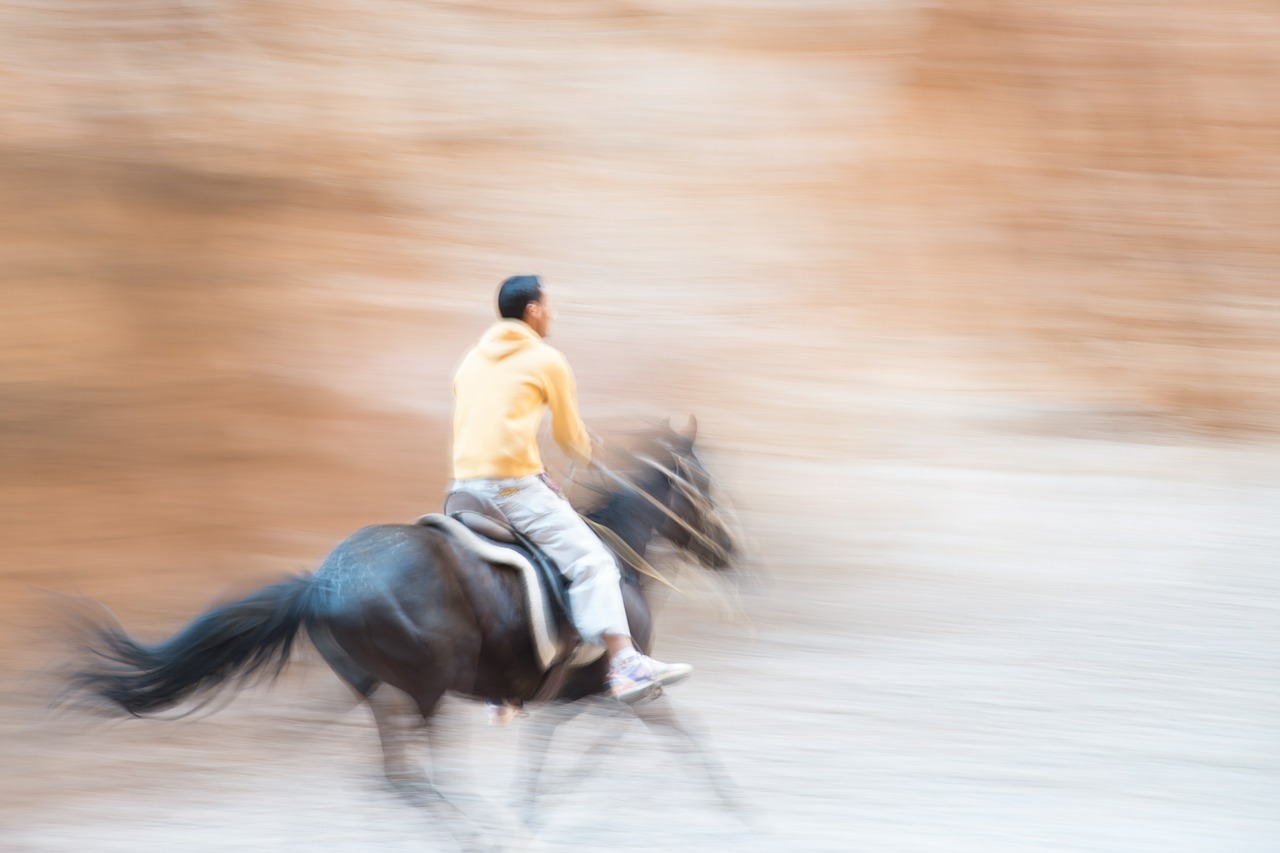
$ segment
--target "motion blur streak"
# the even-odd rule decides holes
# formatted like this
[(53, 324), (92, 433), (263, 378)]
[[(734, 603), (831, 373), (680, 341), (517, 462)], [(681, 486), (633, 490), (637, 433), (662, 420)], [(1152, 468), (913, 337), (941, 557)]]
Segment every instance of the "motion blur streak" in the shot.
[[(708, 457), (761, 551), (745, 618), (720, 618), (718, 592), (691, 582), (662, 611), (659, 655), (699, 667), (671, 699), (698, 715), (759, 818), (749, 833), (634, 732), (620, 749), (625, 781), (598, 776), (558, 802), (538, 841), (548, 849), (783, 849), (976, 850), (1253, 851), (1275, 846), (1276, 753), (1280, 433), (1280, 12), (1261, 0), (1140, 2), (728, 0), (239, 1), (50, 0), (0, 5), (0, 270), (5, 306), (0, 323), (0, 725), (1, 848), (19, 850), (423, 849), (422, 822), (372, 789), (373, 724), (305, 654), (270, 695), (247, 696), (198, 723), (127, 723), (106, 730), (44, 715), (39, 670), (58, 658), (36, 587), (100, 598), (141, 637), (164, 636), (211, 601), (308, 568), (355, 527), (438, 510), (445, 481), (452, 369), (492, 314), (493, 289), (510, 273), (538, 272), (556, 293), (555, 343), (575, 365), (586, 420), (607, 436), (648, 417), (697, 413)], [(501, 811), (520, 726), (488, 730), (478, 709), (457, 707), (457, 765)]]

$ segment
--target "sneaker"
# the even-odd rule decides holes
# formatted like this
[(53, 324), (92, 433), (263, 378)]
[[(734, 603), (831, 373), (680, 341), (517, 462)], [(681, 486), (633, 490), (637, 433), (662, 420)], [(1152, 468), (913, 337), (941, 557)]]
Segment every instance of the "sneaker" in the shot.
[(608, 680), (611, 695), (623, 702), (630, 703), (658, 695), (664, 685), (674, 684), (687, 678), (694, 669), (688, 664), (665, 664), (643, 655), (636, 654), (621, 661), (615, 661), (610, 669)]

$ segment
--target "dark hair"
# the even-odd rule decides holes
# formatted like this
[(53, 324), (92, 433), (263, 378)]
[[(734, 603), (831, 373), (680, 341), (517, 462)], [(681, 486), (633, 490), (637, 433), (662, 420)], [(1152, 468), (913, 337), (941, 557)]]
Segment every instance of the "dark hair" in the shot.
[(534, 275), (520, 275), (507, 278), (501, 285), (497, 297), (499, 315), (503, 318), (522, 320), (528, 303), (541, 301), (542, 295), (542, 287), (539, 277)]

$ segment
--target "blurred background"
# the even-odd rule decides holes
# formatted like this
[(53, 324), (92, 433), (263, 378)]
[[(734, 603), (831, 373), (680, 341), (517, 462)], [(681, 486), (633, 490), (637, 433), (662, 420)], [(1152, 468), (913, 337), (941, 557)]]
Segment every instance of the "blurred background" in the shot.
[[(492, 317), (495, 287), (511, 273), (542, 274), (557, 304), (552, 341), (575, 365), (586, 420), (606, 434), (650, 417), (698, 415), (707, 452), (760, 549), (746, 615), (721, 616), (709, 590), (670, 600), (659, 652), (700, 666), (687, 691), (776, 837), (752, 842), (705, 802), (634, 783), (630, 795), (674, 810), (660, 840), (671, 850), (732, 840), (744, 849), (845, 849), (853, 836), (886, 850), (1270, 850), (1277, 844), (1277, 584), (1280, 398), (1280, 12), (1272, 3), (741, 0), (504, 2), (51, 0), (0, 4), (0, 273), (6, 310), (0, 313), (0, 655), (11, 711), (0, 759), (13, 768), (75, 743), (62, 762), (4, 785), (25, 816), (8, 822), (10, 850), (164, 849), (178, 838), (191, 849), (275, 849), (302, 836), (323, 849), (349, 849), (364, 828), (323, 823), (353, 790), (306, 792), (307, 781), (372, 762), (371, 743), (321, 727), (315, 766), (295, 767), (299, 789), (278, 785), (279, 761), (236, 752), (253, 732), (282, 730), (338, 689), (318, 674), (267, 721), (247, 701), (158, 747), (154, 727), (87, 736), (42, 727), (29, 675), (53, 659), (39, 588), (100, 599), (147, 638), (169, 632), (214, 598), (310, 568), (355, 527), (438, 510), (446, 476), (452, 370)], [(257, 800), (184, 813), (166, 784), (212, 738), (226, 758), (208, 777), (253, 773)], [(630, 847), (573, 810), (545, 845)], [(149, 754), (122, 800), (102, 800), (96, 777)], [(242, 835), (216, 835), (234, 812)]]

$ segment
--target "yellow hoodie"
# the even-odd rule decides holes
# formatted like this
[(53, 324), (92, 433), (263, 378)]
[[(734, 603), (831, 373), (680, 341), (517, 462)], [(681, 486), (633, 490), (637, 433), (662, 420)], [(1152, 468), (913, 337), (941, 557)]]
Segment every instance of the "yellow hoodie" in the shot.
[(574, 378), (564, 355), (544, 342), (530, 326), (519, 320), (503, 320), (488, 328), (477, 345), (466, 354), (454, 378), (454, 392), (456, 403), (454, 419), (453, 475), (455, 479), (520, 477), (544, 471), (537, 444), (537, 434), (544, 409), (551, 409), (554, 440), (576, 461), (584, 464), (591, 456), (590, 439), (578, 413)]

